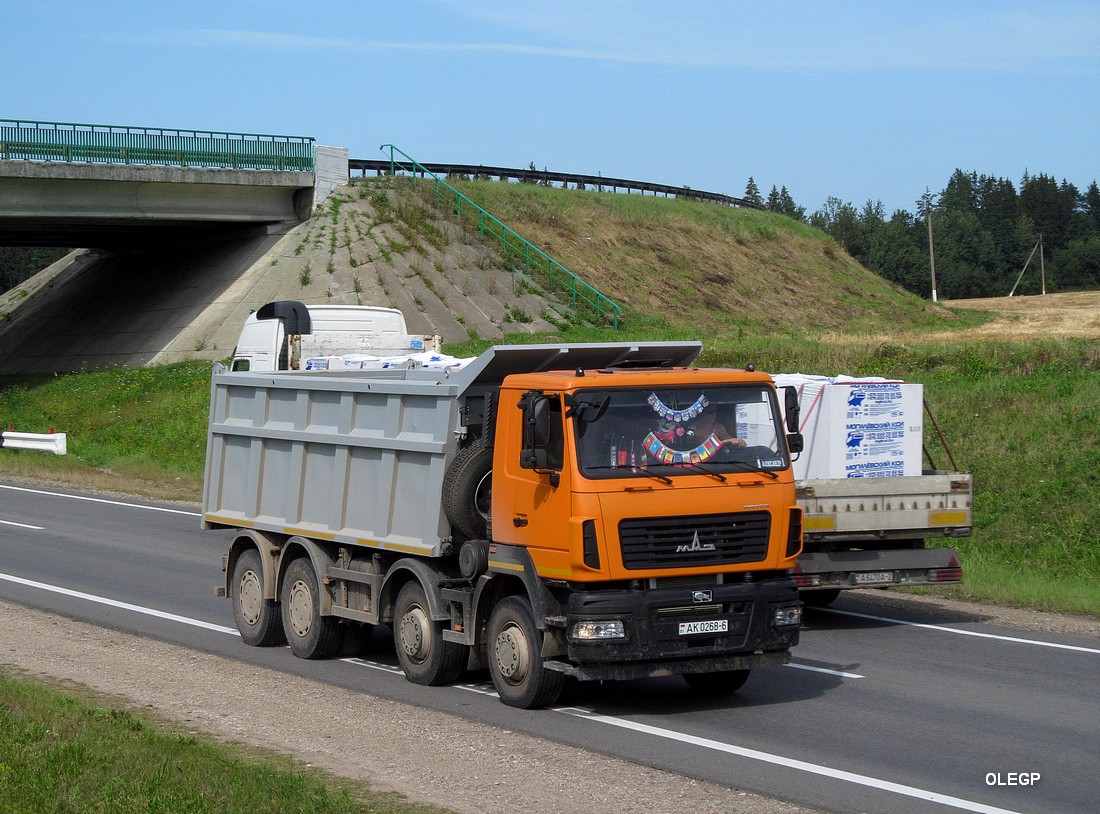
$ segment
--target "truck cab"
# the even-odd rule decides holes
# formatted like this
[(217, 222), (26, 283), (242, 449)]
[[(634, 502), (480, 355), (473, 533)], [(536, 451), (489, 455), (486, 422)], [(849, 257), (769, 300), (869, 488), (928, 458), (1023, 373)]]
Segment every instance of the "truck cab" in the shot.
[(306, 305), (297, 301), (286, 300), (268, 303), (247, 316), (234, 352), (230, 370), (237, 371), (267, 372), (305, 369), (311, 359), (324, 360), (345, 356), (381, 358), (413, 355), (424, 351), (438, 351), (442, 345), (439, 336), (409, 335), (403, 313), (398, 309), (379, 306), (357, 305)]

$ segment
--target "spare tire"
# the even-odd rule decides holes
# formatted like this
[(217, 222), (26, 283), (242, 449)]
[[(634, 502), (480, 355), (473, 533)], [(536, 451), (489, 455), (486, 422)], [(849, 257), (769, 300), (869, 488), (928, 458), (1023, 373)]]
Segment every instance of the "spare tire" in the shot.
[(491, 492), (492, 450), (484, 447), (478, 438), (458, 453), (447, 472), (443, 484), (443, 497), (444, 511), (448, 521), (468, 539), (488, 539), (489, 535), (491, 508)]

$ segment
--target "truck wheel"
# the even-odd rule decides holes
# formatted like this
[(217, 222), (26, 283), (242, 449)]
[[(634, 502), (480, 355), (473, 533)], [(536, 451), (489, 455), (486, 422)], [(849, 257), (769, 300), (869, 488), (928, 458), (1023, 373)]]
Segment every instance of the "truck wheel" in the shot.
[(408, 680), (421, 685), (437, 686), (453, 682), (459, 677), (465, 665), (467, 655), (465, 646), (454, 642), (445, 641), (443, 637), (443, 623), (431, 619), (429, 608), (423, 588), (415, 579), (404, 584), (398, 593), (394, 613), (394, 626), (395, 642), (398, 659)]
[(266, 599), (264, 595), (263, 570), (259, 553), (252, 548), (240, 554), (235, 564), (231, 586), (231, 597), (235, 622), (243, 640), (247, 645), (264, 647), (278, 645), (285, 642), (281, 625), (278, 606), (274, 600)]
[(443, 488), (444, 511), (450, 523), (471, 539), (487, 539), (491, 511), (492, 467), (492, 449), (486, 449), (478, 439), (459, 452), (446, 473)]
[(489, 622), (487, 643), (489, 668), (493, 683), (502, 701), (507, 705), (527, 709), (543, 707), (555, 703), (561, 695), (565, 678), (564, 674), (545, 668), (541, 657), (542, 633), (538, 630), (530, 605), (526, 599), (514, 596), (503, 599), (492, 611)]
[(339, 649), (343, 640), (344, 628), (335, 617), (322, 616), (320, 612), (320, 587), (312, 564), (308, 558), (302, 557), (291, 562), (284, 576), (281, 594), (281, 604), (283, 629), (291, 650), (298, 657), (308, 659), (321, 659), (333, 656)]
[(749, 669), (703, 673), (684, 674), (683, 678), (690, 687), (697, 692), (714, 695), (735, 692), (743, 686), (750, 674)]
[(824, 589), (820, 590), (814, 590), (800, 591), (799, 597), (804, 604), (813, 607), (826, 607), (838, 598), (840, 593), (840, 589)]

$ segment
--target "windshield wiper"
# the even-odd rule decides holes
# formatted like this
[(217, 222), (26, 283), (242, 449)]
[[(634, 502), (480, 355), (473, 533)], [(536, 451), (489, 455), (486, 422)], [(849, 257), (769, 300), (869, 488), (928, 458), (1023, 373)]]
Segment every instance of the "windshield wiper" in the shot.
[(734, 460), (723, 462), (735, 465), (743, 468), (743, 471), (759, 473), (765, 475), (774, 480), (779, 477), (776, 473), (770, 470), (761, 469), (746, 461)]
[[(724, 465), (735, 465), (742, 469), (742, 471), (758, 473), (766, 476), (774, 480), (778, 478), (777, 474), (769, 470), (760, 469), (747, 461), (733, 460), (729, 460), (720, 462)], [(680, 465), (694, 468), (706, 474), (718, 479), (724, 483), (726, 479), (724, 475), (698, 463), (692, 462), (682, 462)]]
[(672, 485), (673, 481), (669, 477), (650, 471), (645, 467), (616, 466), (604, 465), (605, 466), (586, 467), (586, 469), (599, 471), (604, 470), (624, 470), (632, 475), (636, 475), (640, 474), (657, 480), (668, 485)]
[(724, 475), (700, 464), (688, 461), (678, 462), (676, 465), (695, 469), (705, 474), (718, 479), (725, 484), (726, 480)]

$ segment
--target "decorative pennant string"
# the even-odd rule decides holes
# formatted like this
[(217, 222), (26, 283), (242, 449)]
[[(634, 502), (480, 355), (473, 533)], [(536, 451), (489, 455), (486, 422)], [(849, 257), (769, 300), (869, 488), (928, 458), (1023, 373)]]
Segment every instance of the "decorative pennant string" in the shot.
[(709, 404), (709, 400), (702, 394), (691, 406), (684, 410), (676, 410), (669, 407), (660, 400), (654, 392), (648, 398), (648, 402), (656, 413), (666, 420), (681, 423), (698, 417)]
[(650, 432), (643, 441), (643, 446), (649, 454), (662, 463), (666, 464), (695, 463), (706, 461), (721, 449), (722, 441), (713, 433), (700, 445), (691, 450), (685, 451), (674, 450), (661, 441), (654, 432)]

